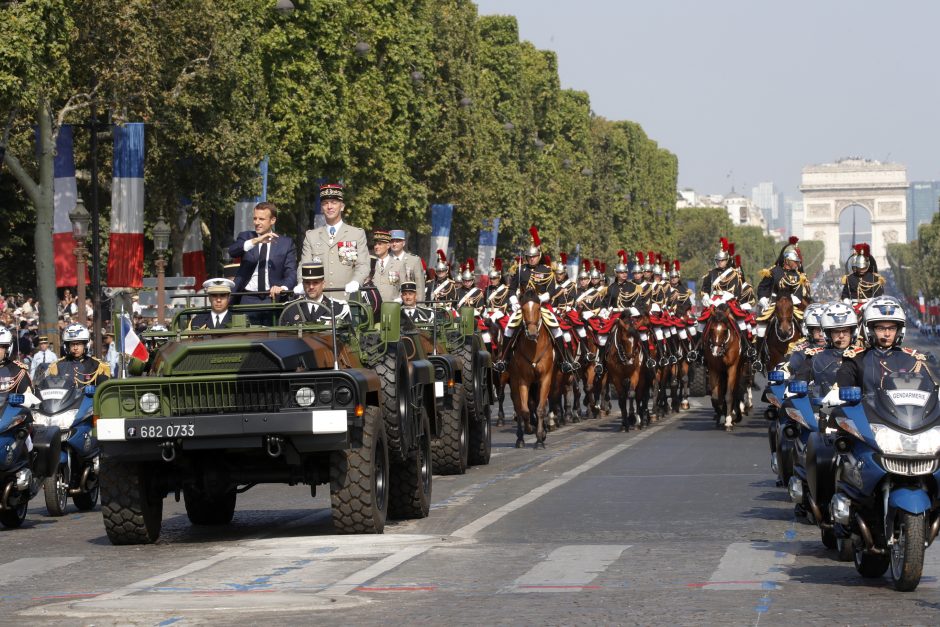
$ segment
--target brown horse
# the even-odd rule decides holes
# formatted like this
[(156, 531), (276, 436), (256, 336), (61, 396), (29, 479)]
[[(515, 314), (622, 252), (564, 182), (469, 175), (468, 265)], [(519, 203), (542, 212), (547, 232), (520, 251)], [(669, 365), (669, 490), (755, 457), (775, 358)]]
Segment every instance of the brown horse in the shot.
[(515, 332), (522, 333), (516, 340), (508, 368), (511, 394), (517, 422), (517, 435), (516, 448), (524, 447), (523, 433), (532, 433), (532, 413), (536, 416), (536, 448), (540, 445), (544, 448), (546, 439), (545, 420), (552, 377), (554, 370), (554, 347), (549, 329), (543, 322), (541, 307), (538, 297), (533, 291), (527, 291), (523, 296), (520, 310), (522, 318), (521, 328)]
[(708, 384), (715, 413), (716, 427), (720, 428), (723, 421), (726, 431), (732, 431), (734, 423), (739, 422), (742, 418), (744, 389), (742, 373), (744, 363), (740, 336), (735, 321), (723, 305), (714, 309), (704, 334), (704, 359), (708, 374)]
[(572, 390), (573, 396), (572, 407), (579, 418), (587, 417), (589, 410), (592, 418), (597, 418), (600, 409), (595, 404), (595, 396), (594, 385), (596, 370), (596, 361), (599, 350), (592, 330), (585, 325), (583, 338), (579, 334), (577, 357), (580, 367), (576, 372), (577, 378), (573, 383)]
[(769, 321), (765, 339), (767, 347), (768, 360), (763, 371), (767, 372), (782, 361), (790, 344), (802, 337), (802, 326), (796, 316), (792, 298), (788, 295), (781, 295), (776, 302), (774, 312)]
[(609, 382), (616, 388), (621, 417), (621, 431), (628, 431), (634, 426), (641, 428), (649, 423), (648, 402), (649, 398), (647, 369), (644, 364), (642, 341), (639, 333), (630, 319), (621, 318), (616, 323), (610, 336), (611, 345), (607, 350), (604, 373), (596, 385), (596, 393)]

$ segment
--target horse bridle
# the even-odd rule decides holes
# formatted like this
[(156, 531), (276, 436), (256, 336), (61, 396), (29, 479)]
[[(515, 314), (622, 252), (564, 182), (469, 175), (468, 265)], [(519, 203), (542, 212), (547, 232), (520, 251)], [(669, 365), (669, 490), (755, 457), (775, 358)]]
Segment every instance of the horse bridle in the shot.
[[(718, 357), (722, 357), (726, 354), (728, 345), (732, 338), (732, 325), (726, 321), (725, 323), (727, 327), (727, 337), (723, 342), (719, 344), (714, 341), (711, 333), (709, 333), (707, 343), (711, 353)], [(717, 349), (717, 354), (715, 351), (710, 349)]]
[(629, 365), (633, 363), (633, 358), (624, 353), (619, 341), (621, 327), (618, 321), (618, 329), (614, 336), (613, 340), (618, 359), (625, 365)]

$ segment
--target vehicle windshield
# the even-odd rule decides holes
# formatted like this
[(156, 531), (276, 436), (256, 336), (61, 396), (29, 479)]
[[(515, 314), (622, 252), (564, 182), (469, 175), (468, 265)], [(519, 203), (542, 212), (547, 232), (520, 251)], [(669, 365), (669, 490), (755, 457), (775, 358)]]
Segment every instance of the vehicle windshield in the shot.
[(47, 414), (54, 414), (71, 407), (82, 398), (84, 391), (84, 385), (78, 385), (73, 375), (57, 374), (55, 375), (47, 375), (35, 386), (36, 394), (41, 402), (40, 411)]
[[(261, 304), (233, 305), (229, 310), (231, 318), (228, 328), (212, 330), (191, 328), (194, 319), (198, 316), (203, 316), (211, 311), (209, 307), (190, 308), (182, 311), (175, 318), (172, 324), (171, 333), (193, 331), (216, 334), (224, 334), (234, 332), (247, 332), (275, 327), (285, 327), (279, 324), (281, 314), (290, 303), (259, 303)], [(337, 320), (337, 329), (368, 326), (372, 325), (372, 313), (368, 305), (351, 298), (347, 303), (350, 313), (349, 317)], [(330, 325), (326, 322), (318, 323), (310, 322), (302, 325), (320, 330), (329, 329)]]
[(919, 372), (888, 373), (883, 379), (881, 389), (870, 393), (866, 393), (863, 401), (866, 412), (885, 422), (909, 431), (919, 430), (936, 422), (940, 417), (940, 408), (938, 404), (937, 385), (925, 367)]

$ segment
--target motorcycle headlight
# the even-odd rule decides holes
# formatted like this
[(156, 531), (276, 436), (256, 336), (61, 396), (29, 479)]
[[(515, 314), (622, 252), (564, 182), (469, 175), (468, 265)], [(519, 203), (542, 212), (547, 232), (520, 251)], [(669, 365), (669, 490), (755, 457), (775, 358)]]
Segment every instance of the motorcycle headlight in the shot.
[(48, 415), (38, 412), (32, 414), (34, 422), (41, 425), (58, 427), (64, 431), (71, 427), (75, 419), (77, 412), (77, 408), (73, 408), (53, 415)]
[(884, 454), (916, 456), (935, 455), (940, 451), (940, 427), (936, 427), (919, 434), (907, 434), (881, 424), (871, 424), (871, 429), (875, 436), (876, 443)]
[(139, 404), (140, 409), (145, 413), (150, 414), (154, 413), (160, 409), (160, 400), (156, 393), (150, 392), (146, 392), (140, 397)]

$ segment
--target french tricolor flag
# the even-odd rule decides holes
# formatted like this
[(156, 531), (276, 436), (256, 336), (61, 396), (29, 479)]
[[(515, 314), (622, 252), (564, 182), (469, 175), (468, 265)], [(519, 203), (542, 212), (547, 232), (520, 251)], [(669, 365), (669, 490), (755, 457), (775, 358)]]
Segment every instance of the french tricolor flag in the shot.
[[(207, 278), (206, 264), (203, 244), (202, 221), (200, 215), (197, 211), (185, 233), (182, 259), (184, 276), (194, 276), (197, 289)], [(180, 229), (186, 228), (187, 206), (180, 207), (179, 218)]]
[(121, 315), (121, 342), (122, 352), (126, 354), (146, 362), (149, 357), (149, 354), (144, 344), (134, 330), (129, 318), (125, 315)]
[(142, 287), (144, 246), (144, 162), (145, 148), (143, 123), (130, 123), (120, 126), (113, 126), (114, 156), (112, 191), (111, 227), (109, 246), (108, 271), (108, 284), (113, 287)]
[(54, 201), (54, 227), (53, 231), (54, 263), (57, 287), (75, 286), (77, 282), (76, 269), (75, 245), (69, 213), (76, 206), (77, 192), (73, 151), (73, 134), (71, 125), (62, 125), (59, 130), (54, 161), (54, 179), (53, 183)]

